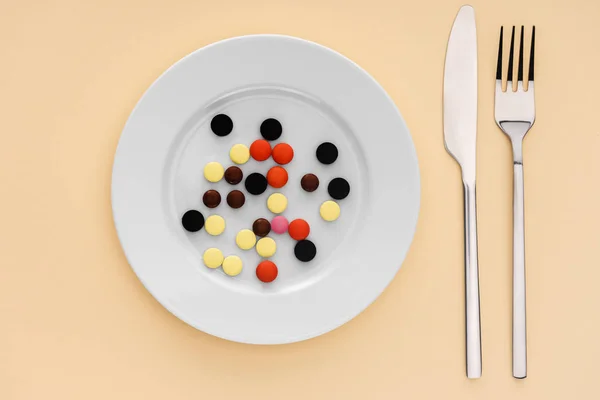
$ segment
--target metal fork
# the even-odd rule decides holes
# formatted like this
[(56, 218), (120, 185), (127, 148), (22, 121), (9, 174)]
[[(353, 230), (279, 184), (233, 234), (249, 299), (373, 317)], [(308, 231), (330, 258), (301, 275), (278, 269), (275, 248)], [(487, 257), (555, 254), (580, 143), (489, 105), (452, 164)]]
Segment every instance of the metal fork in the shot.
[(513, 349), (513, 377), (521, 379), (527, 377), (526, 320), (525, 247), (524, 242), (524, 192), (522, 143), (525, 136), (535, 122), (534, 73), (535, 25), (532, 30), (528, 82), (527, 90), (524, 89), (523, 77), (524, 27), (521, 27), (516, 92), (513, 88), (513, 68), (515, 29), (513, 25), (510, 48), (507, 77), (507, 91), (502, 90), (502, 69), (503, 27), (501, 27), (499, 44), (495, 96), (495, 117), (497, 125), (511, 139), (514, 169), (513, 216), (513, 333), (512, 341)]

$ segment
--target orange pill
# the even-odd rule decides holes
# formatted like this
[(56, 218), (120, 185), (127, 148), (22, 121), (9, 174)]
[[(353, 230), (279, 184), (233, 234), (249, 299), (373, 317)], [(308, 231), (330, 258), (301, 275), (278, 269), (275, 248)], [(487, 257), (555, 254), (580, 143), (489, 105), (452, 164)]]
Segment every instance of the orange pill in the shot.
[(274, 281), (277, 277), (278, 273), (278, 269), (276, 265), (272, 261), (265, 260), (258, 265), (256, 269), (256, 275), (260, 281), (267, 283)]
[(271, 155), (272, 151), (271, 146), (268, 141), (260, 139), (262, 140), (257, 140), (252, 143), (250, 147), (250, 154), (255, 160), (260, 161), (264, 161), (268, 159)]
[(267, 174), (267, 180), (270, 186), (277, 188), (281, 188), (287, 183), (288, 179), (288, 175), (287, 171), (283, 168), (278, 166), (275, 166), (270, 169)]
[(275, 162), (281, 165), (285, 165), (292, 161), (294, 155), (294, 151), (290, 145), (286, 143), (279, 143), (273, 148), (272, 152), (272, 156)]
[(289, 235), (295, 240), (303, 240), (307, 238), (310, 232), (310, 226), (305, 220), (301, 219), (296, 219), (289, 223), (288, 231)]

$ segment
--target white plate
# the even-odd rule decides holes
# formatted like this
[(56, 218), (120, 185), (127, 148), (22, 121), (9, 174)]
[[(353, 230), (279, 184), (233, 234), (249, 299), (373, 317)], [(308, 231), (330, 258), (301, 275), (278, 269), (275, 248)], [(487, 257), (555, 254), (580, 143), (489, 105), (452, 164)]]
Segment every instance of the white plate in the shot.
[[(245, 343), (275, 344), (299, 341), (328, 332), (359, 314), (385, 289), (401, 266), (413, 237), (418, 215), (420, 191), (417, 158), (408, 129), (391, 99), (372, 77), (347, 58), (320, 45), (300, 39), (274, 35), (258, 35), (228, 39), (198, 50), (173, 65), (147, 90), (129, 117), (118, 146), (113, 167), (112, 204), (116, 228), (129, 263), (150, 293), (174, 315), (198, 329), (221, 338)], [(280, 190), (289, 200), (286, 218), (305, 218), (311, 225), (310, 239), (317, 245), (317, 257), (309, 263), (301, 263), (293, 256), (294, 241), (287, 235), (271, 234), (279, 246), (273, 260), (279, 267), (279, 277), (268, 285), (257, 280), (254, 270), (260, 259), (254, 250), (243, 251), (235, 246), (235, 234), (242, 228), (251, 228), (254, 218), (272, 218), (265, 201), (272, 188), (259, 197), (248, 194), (241, 184), (234, 187), (246, 193), (246, 205), (235, 211), (224, 202), (227, 192), (234, 188), (223, 181), (213, 185), (203, 178), (203, 167), (209, 160), (232, 166), (227, 150), (235, 143), (247, 144), (260, 138), (259, 127), (264, 118), (275, 117), (283, 124), (283, 133), (279, 141), (293, 145), (295, 158), (287, 167), (290, 182)], [(227, 220), (226, 233), (215, 238), (203, 231), (188, 234), (181, 226), (181, 216), (187, 209), (199, 209), (206, 217), (217, 212)], [(342, 211), (339, 220), (328, 223), (319, 218), (319, 204), (328, 199), (327, 182), (338, 175), (347, 179), (352, 187), (349, 197), (339, 201)], [(241, 256), (245, 269), (235, 278), (203, 266), (202, 253), (208, 247), (218, 247), (225, 253)], [(235, 124), (232, 134), (219, 138), (210, 131), (210, 119), (219, 112), (229, 115)], [(316, 161), (315, 150), (324, 140), (336, 143), (340, 154), (336, 163), (326, 166)], [(218, 190), (224, 199), (219, 207), (211, 211), (202, 204), (202, 194), (210, 188)], [(307, 193), (300, 188), (300, 179), (306, 172), (314, 172), (321, 181), (318, 191)], [(241, 167), (245, 175), (255, 171), (264, 173), (275, 163), (250, 161)]]

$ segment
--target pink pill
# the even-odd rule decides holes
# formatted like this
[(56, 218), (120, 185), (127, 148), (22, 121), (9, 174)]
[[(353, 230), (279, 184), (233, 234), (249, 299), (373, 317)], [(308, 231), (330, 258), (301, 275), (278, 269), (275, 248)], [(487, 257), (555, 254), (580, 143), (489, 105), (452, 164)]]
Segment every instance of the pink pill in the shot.
[(289, 224), (288, 220), (285, 217), (281, 216), (277, 216), (272, 219), (271, 224), (271, 228), (275, 233), (279, 234), (283, 234), (287, 232)]

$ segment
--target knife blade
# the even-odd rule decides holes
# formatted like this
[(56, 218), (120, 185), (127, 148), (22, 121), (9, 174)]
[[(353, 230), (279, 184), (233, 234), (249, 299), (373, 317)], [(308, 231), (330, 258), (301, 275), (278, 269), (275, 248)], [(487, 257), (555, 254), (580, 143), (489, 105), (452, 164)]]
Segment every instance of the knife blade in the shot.
[(446, 54), (443, 90), (444, 141), (446, 149), (461, 167), (464, 194), (465, 238), (465, 301), (466, 369), (468, 378), (481, 378), (482, 363), (481, 356), (481, 339), (477, 243), (476, 182), (476, 145), (477, 123), (477, 45), (475, 15), (472, 6), (463, 6), (458, 12), (451, 31)]

